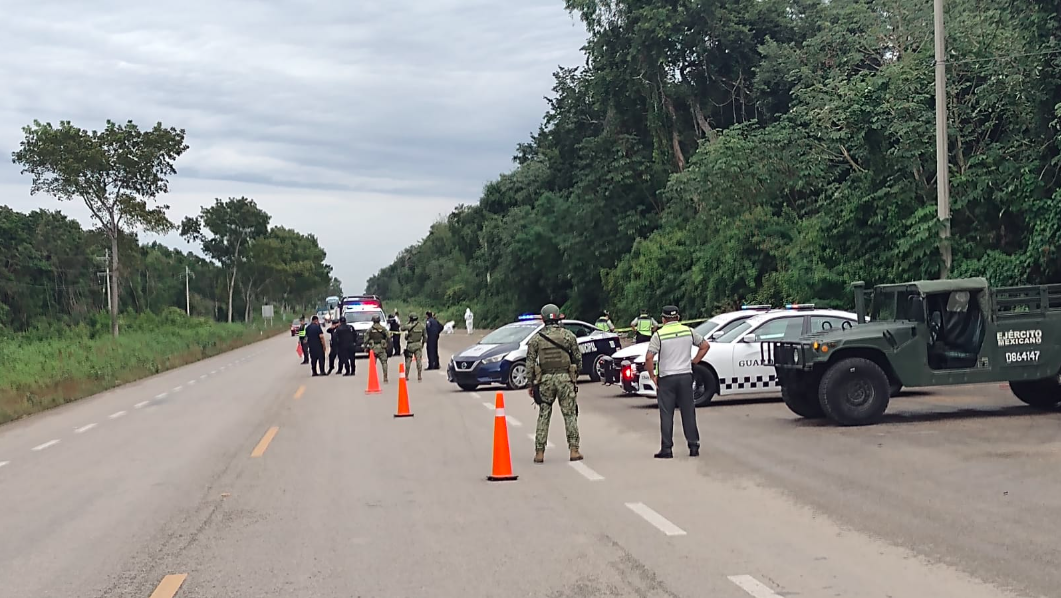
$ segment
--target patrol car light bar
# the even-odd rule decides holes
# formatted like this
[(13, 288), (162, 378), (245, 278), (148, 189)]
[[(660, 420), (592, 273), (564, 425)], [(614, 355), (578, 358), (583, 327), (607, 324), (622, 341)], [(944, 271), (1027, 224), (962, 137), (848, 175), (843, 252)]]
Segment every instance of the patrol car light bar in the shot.
[(797, 310), (804, 309), (814, 309), (816, 304), (787, 304), (785, 309), (793, 309)]
[(542, 316), (539, 314), (523, 314), (518, 317), (519, 322), (520, 321), (542, 320)]
[(742, 305), (740, 310), (766, 310), (772, 307), (769, 305)]

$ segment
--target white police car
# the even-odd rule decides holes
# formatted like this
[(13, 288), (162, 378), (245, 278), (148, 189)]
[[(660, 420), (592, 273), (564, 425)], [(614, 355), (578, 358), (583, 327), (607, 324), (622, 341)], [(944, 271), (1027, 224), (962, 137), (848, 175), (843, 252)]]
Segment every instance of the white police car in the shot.
[(388, 317), (379, 306), (374, 304), (348, 304), (343, 307), (342, 317), (346, 317), (347, 323), (355, 330), (355, 355), (368, 352), (363, 345), (365, 335), (367, 331), (372, 325), (372, 320), (373, 316), (378, 316), (381, 323), (385, 323)]
[[(473, 391), (482, 385), (495, 384), (504, 384), (510, 389), (525, 389), (529, 382), (526, 364), (527, 344), (531, 336), (545, 326), (540, 316), (525, 315), (517, 322), (506, 325), (488, 334), (478, 343), (455, 355), (447, 367), (447, 378), (465, 391)], [(603, 359), (611, 355), (620, 348), (620, 339), (617, 334), (598, 330), (592, 325), (582, 321), (563, 319), (560, 324), (573, 333), (578, 341), (582, 356), (582, 374), (588, 374), (593, 381), (600, 381)]]
[[(622, 349), (604, 361), (603, 384), (608, 385), (619, 385), (625, 394), (635, 394), (639, 391), (638, 378), (643, 367), (649, 343), (644, 341)], [(700, 335), (711, 340), (720, 336), (741, 322), (757, 314), (770, 310), (770, 305), (743, 305), (741, 310), (719, 314), (693, 328)]]
[[(771, 310), (740, 321), (723, 334), (711, 341), (711, 348), (701, 363), (694, 366), (693, 386), (694, 400), (697, 406), (707, 405), (716, 395), (726, 397), (750, 394), (781, 394), (774, 367), (762, 364), (761, 347), (764, 342), (796, 339), (805, 334), (838, 328), (844, 328), (857, 324), (857, 314), (839, 310), (816, 309), (813, 304), (792, 304), (783, 309)], [(656, 389), (642, 361), (638, 377), (637, 395), (656, 398)]]

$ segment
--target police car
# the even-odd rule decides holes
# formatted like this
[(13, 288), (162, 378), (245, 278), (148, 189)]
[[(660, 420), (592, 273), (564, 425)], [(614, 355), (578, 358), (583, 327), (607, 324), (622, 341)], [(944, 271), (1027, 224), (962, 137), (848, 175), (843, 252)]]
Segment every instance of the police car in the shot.
[[(640, 371), (643, 367), (649, 342), (642, 342), (622, 349), (604, 361), (604, 374), (601, 379), (606, 386), (619, 385), (625, 394), (635, 394), (639, 391), (638, 380)], [(744, 305), (739, 311), (727, 312), (715, 316), (695, 327), (695, 331), (705, 338), (712, 340), (743, 321), (759, 313), (764, 313), (770, 309), (770, 305)]]
[(378, 316), (382, 324), (387, 318), (378, 300), (363, 300), (352, 298), (344, 298), (342, 305), (342, 317), (346, 317), (347, 323), (355, 330), (355, 355), (369, 353), (363, 346), (365, 334), (372, 325), (372, 316)]
[[(760, 346), (765, 342), (796, 339), (805, 334), (838, 328), (844, 328), (857, 324), (857, 314), (845, 311), (818, 309), (812, 304), (790, 304), (784, 308), (761, 313), (740, 321), (710, 342), (711, 348), (700, 364), (694, 365), (693, 388), (694, 400), (697, 406), (707, 405), (716, 395), (724, 397), (752, 394), (781, 394), (774, 367), (761, 364)], [(637, 395), (656, 398), (656, 390), (642, 360), (638, 374)]]
[[(540, 315), (523, 315), (518, 321), (499, 328), (488, 334), (478, 343), (455, 355), (451, 360), (447, 369), (448, 380), (466, 391), (473, 391), (482, 385), (503, 384), (512, 390), (526, 388), (529, 382), (526, 364), (527, 344), (532, 335), (545, 327)], [(562, 319), (561, 325), (573, 333), (578, 341), (582, 356), (581, 373), (588, 375), (593, 382), (601, 379), (604, 358), (613, 355), (620, 347), (620, 337), (615, 333), (597, 330), (592, 324), (576, 320)]]

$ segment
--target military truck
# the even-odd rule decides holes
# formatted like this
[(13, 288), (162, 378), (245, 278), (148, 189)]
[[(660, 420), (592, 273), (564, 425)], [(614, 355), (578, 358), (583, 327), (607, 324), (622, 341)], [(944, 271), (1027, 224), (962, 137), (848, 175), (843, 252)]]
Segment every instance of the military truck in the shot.
[(841, 425), (864, 425), (879, 422), (891, 399), (902, 387), (922, 387), (1007, 382), (1016, 398), (1036, 408), (1051, 409), (1061, 403), (1061, 285), (1026, 286), (991, 289), (984, 277), (881, 285), (873, 288), (870, 322), (866, 322), (866, 294), (864, 282), (853, 283), (858, 324), (806, 335), (795, 341), (763, 343), (762, 360), (774, 366), (786, 405), (796, 414), (806, 418), (826, 417)]

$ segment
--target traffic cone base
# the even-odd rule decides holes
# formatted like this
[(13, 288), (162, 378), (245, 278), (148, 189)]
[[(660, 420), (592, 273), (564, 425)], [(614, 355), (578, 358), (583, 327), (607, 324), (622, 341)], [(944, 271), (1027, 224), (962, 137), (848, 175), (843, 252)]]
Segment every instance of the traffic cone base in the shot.
[(492, 473), (486, 478), (490, 481), (512, 481), (517, 480), (518, 476), (513, 474), (511, 463), (507, 425), (507, 420), (505, 413), (503, 393), (499, 391), (496, 396), (495, 407), (495, 422), (493, 444), (493, 454)]
[(398, 402), (398, 407), (397, 412), (394, 416), (395, 418), (412, 417), (413, 415), (410, 409), (409, 402), (406, 376), (405, 371), (404, 364), (399, 363), (399, 379)]
[(369, 354), (369, 369), (368, 384), (364, 394), (380, 394), (382, 391), (380, 387), (376, 365), (376, 361), (374, 351), (370, 349)]

